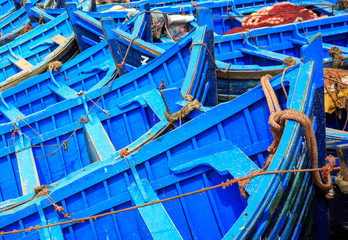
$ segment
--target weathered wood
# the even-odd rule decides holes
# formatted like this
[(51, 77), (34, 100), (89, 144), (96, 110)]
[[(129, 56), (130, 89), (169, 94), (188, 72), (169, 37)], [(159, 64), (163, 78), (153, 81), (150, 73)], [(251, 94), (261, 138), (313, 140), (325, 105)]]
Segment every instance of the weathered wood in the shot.
[(344, 144), (336, 146), (336, 150), (339, 160), (341, 169), (341, 173), (344, 181), (348, 181), (348, 167), (347, 169), (348, 161), (348, 144)]

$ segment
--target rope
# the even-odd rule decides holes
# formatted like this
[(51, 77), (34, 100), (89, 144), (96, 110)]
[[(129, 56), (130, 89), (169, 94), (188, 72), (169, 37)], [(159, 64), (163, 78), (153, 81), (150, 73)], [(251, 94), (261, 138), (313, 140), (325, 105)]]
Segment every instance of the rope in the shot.
[(108, 118), (110, 118), (110, 115), (107, 110), (103, 109), (98, 105), (90, 98), (82, 91), (78, 92), (80, 93), (77, 93), (78, 96), (82, 96), (83, 95), (88, 99), (94, 104), (103, 112), (107, 115)]
[[(348, 10), (348, 0), (339, 0), (337, 1), (336, 2), (336, 4), (335, 9), (338, 10)], [(338, 2), (338, 5), (337, 3)]]
[(29, 141), (31, 140), (30, 137), (25, 134), (18, 129), (18, 127), (17, 127), (15, 122), (13, 123), (14, 129), (12, 132), (11, 136), (13, 140), (15, 146), (15, 134), (17, 133), (25, 136)]
[[(24, 25), (23, 23), (23, 28), (19, 33), (20, 36), (32, 30), (33, 28), (30, 22), (29, 21), (28, 25)], [(12, 32), (14, 30), (13, 28)]]
[(172, 124), (173, 126), (175, 121), (179, 120), (179, 124), (181, 127), (181, 120), (186, 117), (189, 113), (196, 109), (200, 108), (202, 105), (199, 101), (195, 99), (195, 101), (191, 95), (185, 95), (183, 98), (189, 101), (188, 103), (177, 112), (172, 114), (171, 115), (167, 109), (165, 112), (165, 116), (168, 122)]
[[(253, 35), (249, 29), (246, 29), (242, 31), (249, 33), (253, 40), (253, 42), (254, 46), (258, 46), (256, 44), (256, 39), (254, 35), (253, 37)], [(245, 33), (241, 32), (241, 37), (243, 38), (244, 42), (243, 43), (247, 42), (246, 41), (245, 36), (244, 38), (244, 34)], [(262, 48), (261, 46), (260, 48)]]
[(271, 115), (275, 113), (276, 112), (280, 112), (281, 110), (278, 100), (272, 87), (269, 80), (273, 77), (272, 76), (268, 74), (260, 79), (261, 85), (265, 94), (265, 95), (270, 112)]
[(195, 43), (191, 44), (189, 51), (190, 50), (191, 52), (192, 47), (196, 45), (201, 45), (205, 47), (207, 52), (215, 66), (215, 67), (218, 71), (226, 73), (228, 70), (230, 66), (229, 64), (228, 67), (225, 71), (224, 69), (224, 71), (219, 68), (216, 63), (214, 58), (213, 57), (211, 53), (206, 45), (206, 44), (199, 42), (197, 43)]
[(79, 119), (79, 123), (77, 127), (75, 129), (65, 141), (63, 141), (63, 144), (59, 144), (59, 147), (55, 150), (52, 152), (48, 154), (36, 157), (34, 158), (41, 158), (46, 157), (51, 155), (55, 155), (55, 154), (60, 148), (64, 147), (64, 149), (67, 148), (67, 144), (69, 140), (70, 140), (80, 127), (82, 123), (86, 123), (88, 121), (87, 118), (87, 117), (94, 108), (99, 102), (101, 99), (111, 87), (118, 74), (120, 74), (120, 72), (118, 69), (117, 72), (113, 78), (108, 86), (102, 94), (90, 109), (83, 117)]
[(347, 194), (348, 194), (348, 181), (346, 181), (343, 179), (342, 172), (342, 168), (341, 170), (337, 176), (335, 180), (335, 182), (338, 186), (340, 189), (342, 193)]
[(54, 207), (55, 208), (55, 212), (61, 212), (59, 213), (63, 214), (64, 218), (69, 219), (71, 218), (69, 213), (68, 215), (64, 210), (66, 210), (61, 206), (57, 205), (55, 201), (48, 195), (49, 191), (50, 190), (46, 191), (44, 195), (46, 196), (46, 197)]
[(10, 38), (12, 33), (17, 29), (17, 27), (21, 25), (22, 24), (23, 24), (23, 28), (19, 33), (19, 35), (21, 35), (27, 32), (23, 32), (24, 29), (28, 29), (26, 30), (29, 31), (33, 28), (29, 29), (31, 26), (32, 28), (30, 21), (28, 25), (24, 25), (24, 23), (23, 23), (26, 19), (27, 18), (23, 18), (16, 26), (12, 28), (11, 32), (10, 32), (7, 34), (6, 35), (4, 39)]
[(40, 21), (38, 21), (40, 25), (41, 25), (45, 24), (44, 17), (43, 15), (40, 15), (39, 20)]
[(131, 46), (136, 38), (140, 38), (137, 36), (136, 36), (132, 38), (130, 42), (124, 57), (121, 63), (119, 64), (117, 64), (117, 68), (122, 69), (124, 67), (125, 63), (125, 61), (129, 52)]
[(50, 187), (54, 187), (51, 185), (43, 185), (36, 187), (34, 190), (35, 193), (33, 197), (20, 203), (14, 204), (8, 207), (1, 209), (0, 208), (0, 213), (11, 210), (18, 207), (35, 199), (46, 194), (50, 191), (49, 188)]
[(161, 83), (159, 87), (159, 90), (164, 89), (166, 89), (166, 85), (165, 85), (163, 80), (161, 80)]
[(324, 75), (324, 78), (334, 82), (348, 87), (348, 84), (337, 80), (329, 77), (325, 77)]
[[(307, 169), (285, 170), (271, 171), (257, 172), (253, 172), (250, 174), (240, 178), (239, 179), (235, 178), (231, 180), (227, 179), (226, 181), (216, 185), (187, 193), (178, 195), (176, 196), (154, 201), (144, 204), (123, 209), (108, 212), (92, 216), (76, 219), (69, 220), (67, 221), (44, 225), (40, 226), (36, 225), (35, 227), (32, 226), (28, 228), (18, 230), (6, 231), (1, 231), (0, 234), (2, 236), (10, 234), (17, 234), (23, 232), (29, 232), (34, 230), (38, 231), (41, 229), (68, 224), (82, 223), (89, 220), (95, 220), (102, 217), (120, 213), (129, 211), (149, 206), (166, 202), (197, 194), (201, 194), (212, 190), (220, 188), (225, 189), (233, 184), (252, 179), (259, 176), (275, 174), (292, 173), (315, 172), (322, 171), (323, 168), (313, 168), (311, 169)], [(339, 170), (341, 167), (333, 167), (332, 170)]]
[(172, 36), (167, 26), (167, 24), (165, 20), (164, 22), (164, 26), (168, 34), (168, 35), (173, 42), (176, 42), (174, 38)]
[(343, 64), (343, 55), (341, 49), (337, 48), (339, 47), (333, 46), (329, 51), (329, 55), (332, 59), (333, 57), (333, 62), (331, 66), (329, 67), (334, 68), (338, 68), (342, 66)]
[(41, 135), (42, 134), (40, 134), (32, 127), (30, 126), (32, 125), (30, 125), (20, 116), (18, 116), (15, 122), (16, 124), (17, 120), (21, 120), (22, 121), (30, 128), (31, 128), (32, 132), (33, 131), (39, 136), (42, 141), (43, 141), (43, 139)]
[[(283, 71), (281, 79), (281, 84), (284, 94), (286, 98), (287, 99), (288, 99), (288, 95), (283, 82), (284, 81), (284, 77), (287, 70), (291, 68), (291, 67), (295, 65), (291, 65), (287, 67), (283, 70)], [(296, 62), (295, 60), (295, 64), (296, 66)], [(285, 63), (285, 60), (284, 61)]]
[(16, 153), (17, 153), (26, 149), (30, 148), (34, 148), (37, 147), (35, 148), (54, 147), (62, 145), (60, 144), (53, 144), (51, 145), (33, 145), (26, 147), (20, 149), (15, 152)]
[[(341, 74), (335, 69), (331, 69), (325, 68), (324, 71), (324, 86), (327, 93), (332, 100), (335, 107), (331, 110), (333, 111), (337, 111), (335, 112), (338, 113), (339, 120), (340, 119), (342, 118), (341, 109), (345, 109), (347, 104), (346, 98), (345, 95), (344, 95), (340, 97), (339, 98), (341, 90), (346, 89), (347, 89), (347, 84), (343, 83), (341, 78)], [(334, 86), (334, 90), (331, 89), (331, 87), (335, 82)], [(345, 123), (344, 130), (346, 126), (346, 124)]]
[[(274, 137), (274, 140), (269, 148), (270, 155), (266, 162), (265, 167), (268, 168), (280, 142), (281, 137), (285, 127), (285, 121), (290, 120), (298, 121), (301, 125), (305, 136), (308, 152), (312, 167), (314, 169), (318, 168), (318, 152), (316, 139), (314, 131), (312, 125), (311, 121), (306, 114), (292, 109), (281, 110), (277, 99), (274, 91), (269, 81), (271, 77), (269, 74), (261, 78), (261, 84), (264, 91), (268, 106), (270, 111), (269, 124), (271, 127), (271, 131)], [(319, 172), (314, 172), (313, 176), (315, 184), (322, 190), (328, 192), (332, 187), (332, 181), (330, 173), (334, 165), (334, 161), (329, 157), (325, 160), (329, 162), (328, 163), (322, 172), (322, 178), (328, 183), (323, 183), (320, 176)], [(327, 193), (327, 197), (329, 196)]]
[(58, 61), (54, 61), (54, 62), (49, 63), (48, 67), (48, 71), (54, 71), (59, 72), (62, 65), (62, 62)]
[(231, 65), (231, 64), (230, 62), (225, 70), (220, 69), (217, 65), (214, 58), (213, 57), (211, 53), (206, 45), (206, 44), (198, 42), (199, 43), (195, 43), (191, 44), (190, 49), (191, 52), (192, 47), (196, 45), (201, 45), (205, 47), (207, 52), (208, 52), (208, 54), (210, 58), (215, 66), (215, 68), (219, 71), (223, 73), (227, 73)]
[(298, 63), (290, 56), (289, 56), (285, 58), (283, 62), (283, 64), (287, 66), (288, 67), (290, 67), (295, 65)]

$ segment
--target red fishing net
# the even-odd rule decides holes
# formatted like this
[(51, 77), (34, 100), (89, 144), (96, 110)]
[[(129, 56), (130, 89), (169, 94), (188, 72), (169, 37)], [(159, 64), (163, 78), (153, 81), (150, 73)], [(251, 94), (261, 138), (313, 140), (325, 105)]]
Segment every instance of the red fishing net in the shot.
[(242, 27), (234, 28), (223, 34), (224, 35), (233, 33), (240, 32), (246, 29), (251, 29), (270, 26), (274, 26), (284, 24), (309, 20), (313, 19), (318, 18), (317, 14), (312, 11), (307, 9), (302, 5), (297, 5), (287, 2), (283, 2), (285, 3), (280, 3), (276, 4), (271, 7), (265, 7), (250, 16), (244, 18), (242, 22)]

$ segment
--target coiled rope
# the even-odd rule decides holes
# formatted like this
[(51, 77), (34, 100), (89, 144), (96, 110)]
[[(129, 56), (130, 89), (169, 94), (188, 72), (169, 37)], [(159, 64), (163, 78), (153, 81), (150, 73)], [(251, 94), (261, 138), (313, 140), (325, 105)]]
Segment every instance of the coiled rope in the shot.
[[(293, 120), (300, 123), (302, 127), (306, 141), (306, 144), (312, 168), (317, 169), (318, 167), (318, 154), (317, 143), (314, 131), (312, 125), (311, 121), (307, 115), (299, 111), (290, 109), (281, 110), (278, 100), (272, 87), (270, 81), (271, 75), (267, 75), (261, 78), (261, 84), (264, 91), (267, 102), (270, 112), (269, 123), (274, 140), (269, 148), (270, 155), (266, 162), (266, 167), (269, 166), (278, 147), (282, 135), (285, 127), (285, 122), (288, 120)], [(315, 184), (323, 191), (327, 193), (332, 189), (332, 179), (330, 174), (327, 174), (332, 171), (334, 164), (331, 159), (327, 158), (328, 163), (322, 172), (322, 176), (326, 183), (323, 182), (318, 171), (314, 172), (313, 176)]]

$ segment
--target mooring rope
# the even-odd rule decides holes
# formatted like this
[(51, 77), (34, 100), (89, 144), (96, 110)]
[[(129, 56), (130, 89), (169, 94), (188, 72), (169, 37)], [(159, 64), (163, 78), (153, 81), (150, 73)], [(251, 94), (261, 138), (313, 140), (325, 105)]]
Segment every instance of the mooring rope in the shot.
[[(318, 152), (316, 139), (315, 135), (310, 118), (305, 114), (299, 111), (290, 109), (282, 110), (280, 108), (278, 100), (272, 87), (270, 83), (270, 78), (273, 76), (267, 75), (261, 78), (261, 84), (264, 91), (268, 106), (270, 111), (269, 124), (271, 127), (271, 131), (274, 137), (274, 140), (269, 148), (270, 153), (269, 158), (266, 162), (266, 165), (270, 165), (271, 161), (280, 142), (281, 137), (285, 127), (285, 122), (288, 120), (293, 120), (299, 122), (301, 125), (305, 136), (308, 153), (311, 163), (312, 168), (317, 169), (318, 167)], [(328, 164), (324, 167), (323, 166), (322, 176), (326, 183), (323, 182), (318, 171), (314, 172), (313, 176), (315, 184), (323, 191), (327, 193), (332, 189), (332, 179), (330, 173), (335, 163), (333, 158), (327, 157)]]
[[(88, 220), (95, 220), (101, 217), (107, 216), (123, 212), (125, 212), (141, 208), (174, 200), (193, 195), (197, 194), (201, 194), (205, 192), (220, 188), (225, 189), (233, 184), (238, 183), (243, 181), (247, 181), (251, 179), (259, 176), (275, 174), (292, 173), (313, 172), (317, 172), (322, 171), (325, 166), (321, 168), (304, 169), (284, 170), (271, 171), (257, 172), (253, 172), (249, 174), (244, 177), (239, 178), (235, 178), (231, 180), (227, 179), (226, 181), (216, 185), (187, 193), (178, 195), (176, 196), (163, 199), (140, 205), (118, 210), (92, 216), (76, 219), (72, 219), (67, 221), (43, 225), (40, 226), (38, 225), (23, 229), (8, 231), (1, 231), (0, 234), (2, 236), (10, 234), (17, 234), (23, 232), (29, 232), (34, 230), (38, 231), (41, 229), (46, 228), (68, 224), (73, 224), (82, 223)], [(331, 171), (336, 170), (340, 170), (340, 167), (331, 167), (330, 169)]]

